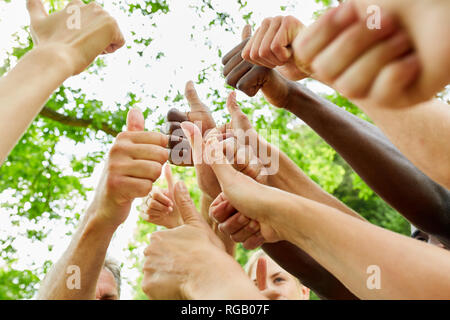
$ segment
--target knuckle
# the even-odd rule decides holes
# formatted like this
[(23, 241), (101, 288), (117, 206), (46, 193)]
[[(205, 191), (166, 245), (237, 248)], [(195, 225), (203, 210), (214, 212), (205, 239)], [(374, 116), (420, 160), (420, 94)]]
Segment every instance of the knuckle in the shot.
[(267, 27), (271, 24), (273, 19), (269, 17), (267, 18), (266, 18), (263, 20), (261, 25), (265, 27)]
[(139, 196), (143, 197), (150, 193), (152, 189), (153, 184), (152, 181), (150, 181), (146, 180), (142, 185), (140, 188), (139, 192)]
[(271, 54), (271, 52), (270, 47), (265, 47), (265, 46), (260, 48), (258, 53), (260, 57), (265, 58), (270, 58)]
[(120, 188), (121, 183), (121, 179), (120, 176), (114, 175), (109, 175), (107, 181), (107, 189), (110, 190), (114, 190)]

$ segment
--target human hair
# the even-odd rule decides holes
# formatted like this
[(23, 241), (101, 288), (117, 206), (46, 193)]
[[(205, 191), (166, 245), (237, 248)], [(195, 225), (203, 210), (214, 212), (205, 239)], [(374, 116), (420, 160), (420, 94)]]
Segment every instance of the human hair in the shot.
[(112, 273), (114, 277), (117, 286), (117, 290), (118, 296), (120, 299), (121, 285), (121, 270), (119, 262), (115, 259), (111, 257), (106, 257), (105, 260), (103, 267)]

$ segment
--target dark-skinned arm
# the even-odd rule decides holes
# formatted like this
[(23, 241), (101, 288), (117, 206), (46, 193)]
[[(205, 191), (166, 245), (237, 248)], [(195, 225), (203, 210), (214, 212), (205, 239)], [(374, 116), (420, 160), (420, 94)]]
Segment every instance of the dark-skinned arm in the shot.
[(418, 169), (391, 143), (377, 127), (355, 116), (325, 99), (320, 97), (298, 83), (286, 79), (275, 70), (252, 65), (240, 58), (241, 52), (246, 40), (224, 57), (224, 73), (228, 84), (242, 91), (252, 97), (261, 89), (268, 101), (275, 106), (287, 109), (305, 122), (344, 158), (349, 164), (374, 191), (390, 205), (421, 230), (434, 236), (450, 247), (450, 191), (437, 184)]

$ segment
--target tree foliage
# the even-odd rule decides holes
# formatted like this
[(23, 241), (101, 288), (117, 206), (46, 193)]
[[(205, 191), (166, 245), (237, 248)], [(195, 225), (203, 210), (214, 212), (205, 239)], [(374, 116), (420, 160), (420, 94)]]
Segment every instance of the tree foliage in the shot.
[[(60, 220), (67, 224), (68, 237), (77, 225), (87, 201), (87, 195), (91, 190), (84, 181), (93, 174), (95, 167), (105, 160), (106, 153), (116, 134), (122, 130), (129, 109), (140, 104), (143, 91), (138, 85), (123, 100), (107, 106), (100, 98), (85, 93), (84, 87), (79, 88), (65, 83), (52, 95), (41, 113), (18, 143), (0, 170), (0, 190), (2, 215), (8, 215), (11, 229), (0, 229), (0, 299), (28, 299), (34, 295), (38, 283), (52, 262), (48, 261), (32, 270), (16, 269), (17, 262), (21, 257), (17, 242), (17, 237), (25, 237), (34, 242), (45, 242), (46, 236), (52, 231), (47, 222)], [(286, 111), (273, 108), (261, 97), (241, 101), (242, 109), (249, 115), (258, 131), (271, 141), (271, 132), (279, 132), (281, 139), (273, 141), (315, 181), (373, 223), (400, 233), (407, 233), (409, 225), (403, 218), (372, 192), (338, 155), (311, 130)], [(129, 41), (126, 48), (130, 64), (133, 59), (144, 59), (157, 33), (164, 30), (158, 30), (157, 17), (169, 13), (176, 1), (154, 0), (116, 0), (113, 4), (132, 19), (145, 19), (145, 26), (128, 32)], [(193, 25), (191, 37), (195, 38), (197, 33), (212, 30), (237, 34), (239, 24), (246, 22), (255, 25), (252, 12), (244, 0), (237, 0), (235, 4), (242, 16), (235, 17), (218, 9), (218, 0), (197, 0), (189, 7), (200, 17), (208, 17), (203, 25)], [(139, 220), (134, 239), (128, 246), (131, 267), (142, 270), (142, 249), (148, 241), (148, 235), (158, 228)], [(13, 35), (15, 47), (10, 49), (7, 57), (0, 69), (0, 76), (7, 72), (33, 45), (27, 27)], [(165, 121), (163, 115), (172, 105), (186, 109), (183, 95), (172, 87), (162, 98), (165, 106), (153, 106), (145, 109), (144, 115), (155, 119), (155, 129)], [(228, 121), (228, 116), (224, 111), (226, 85), (221, 88), (210, 87), (206, 98), (216, 120), (221, 123)], [(176, 168), (176, 177), (185, 181), (195, 202), (199, 204), (200, 192), (196, 184), (195, 171), (191, 168)], [(89, 68), (83, 77), (103, 81), (103, 71), (107, 64), (101, 56)], [(211, 75), (220, 72), (218, 63), (204, 66), (196, 75), (197, 83), (207, 85)], [(366, 118), (358, 109), (341, 96), (334, 94), (326, 97), (336, 104), (361, 117)], [(152, 62), (157, 63), (165, 58), (164, 48), (152, 48)], [(222, 49), (214, 46), (214, 40), (206, 37), (203, 45), (217, 52), (217, 62), (223, 54)], [(249, 253), (239, 245), (236, 259), (243, 265), (247, 262)], [(67, 2), (60, 0), (50, 0), (46, 2), (52, 11), (61, 9)], [(76, 149), (87, 143), (95, 144), (99, 148), (80, 154)], [(138, 278), (133, 284), (136, 298), (144, 299)], [(70, 155), (60, 148), (62, 143), (74, 146)], [(325, 7), (337, 3), (330, 0), (315, 0)], [(292, 1), (280, 1), (280, 10), (286, 10)]]

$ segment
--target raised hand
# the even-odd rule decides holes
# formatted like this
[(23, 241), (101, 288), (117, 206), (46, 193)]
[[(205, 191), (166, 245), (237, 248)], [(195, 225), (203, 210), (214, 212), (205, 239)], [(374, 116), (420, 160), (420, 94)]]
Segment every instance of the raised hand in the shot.
[(251, 34), (251, 27), (247, 24), (243, 30), (242, 37), (243, 41), (223, 57), (222, 62), (224, 65), (223, 74), (226, 79), (227, 84), (243, 92), (251, 97), (255, 96), (261, 89), (267, 101), (273, 105), (280, 108), (286, 108), (288, 104), (289, 93), (293, 84), (274, 69), (268, 68), (261, 66), (255, 65), (247, 61), (243, 60), (242, 55), (243, 50), (248, 41)]
[(166, 164), (163, 169), (165, 178), (168, 185), (168, 190), (162, 190), (156, 187), (152, 191), (144, 200), (141, 217), (148, 222), (168, 228), (174, 228), (180, 226), (183, 222), (177, 207), (175, 206), (174, 195), (174, 183), (171, 168), (169, 164)]
[(296, 62), (295, 55), (291, 45), (297, 36), (304, 28), (303, 24), (298, 20), (291, 16), (282, 17), (268, 18), (264, 19), (260, 27), (252, 38), (247, 43), (242, 51), (242, 58), (253, 64), (263, 66), (272, 69), (276, 67), (281, 74), (288, 79), (296, 81), (305, 78), (309, 75), (308, 69), (300, 65)]
[[(221, 269), (230, 265), (232, 269), (236, 269), (237, 264), (231, 257), (226, 254), (224, 245), (207, 224), (196, 209), (187, 189), (183, 182), (178, 182), (175, 186), (175, 205), (179, 208), (184, 224), (177, 228), (153, 233), (150, 240), (150, 244), (145, 250), (144, 278), (142, 284), (143, 291), (152, 299), (187, 299), (200, 298), (192, 291), (193, 287), (212, 287), (216, 285), (217, 279), (212, 281), (202, 281), (205, 277), (210, 278), (214, 273), (219, 280), (223, 275)], [(202, 291), (203, 297), (208, 297), (208, 290)], [(224, 285), (222, 282), (217, 285)]]
[(89, 66), (98, 55), (104, 53), (112, 53), (124, 45), (124, 38), (116, 22), (100, 5), (95, 2), (85, 5), (81, 0), (73, 0), (61, 11), (48, 15), (41, 0), (27, 0), (27, 7), (30, 15), (31, 25), (31, 32), (35, 46), (47, 48), (65, 61), (71, 75), (75, 75), (80, 73)]
[(168, 152), (166, 148), (168, 143), (168, 137), (158, 132), (144, 132), (144, 120), (142, 112), (136, 109), (133, 109), (128, 112), (127, 123), (128, 131), (123, 132), (118, 135), (114, 144), (109, 152), (109, 156), (100, 182), (96, 192), (94, 203), (96, 214), (96, 219), (100, 219), (106, 224), (117, 227), (127, 218), (134, 199), (147, 196), (152, 189), (153, 183), (161, 174), (162, 166), (168, 159)]
[[(191, 112), (183, 113), (175, 109), (170, 109), (167, 116), (169, 128), (171, 153), (170, 154), (170, 160), (173, 164), (178, 165), (193, 166), (192, 155), (190, 145), (185, 136), (181, 127), (181, 123), (187, 121), (194, 123), (201, 128), (202, 137), (217, 126), (208, 107), (201, 101), (198, 95), (193, 82), (189, 81), (186, 85), (185, 94), (190, 106)], [(197, 163), (196, 170), (199, 188), (213, 200), (220, 192), (220, 187), (214, 174), (210, 167), (203, 163)]]

